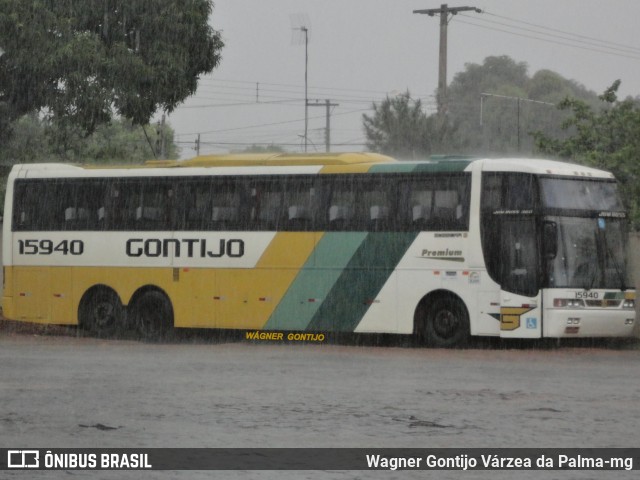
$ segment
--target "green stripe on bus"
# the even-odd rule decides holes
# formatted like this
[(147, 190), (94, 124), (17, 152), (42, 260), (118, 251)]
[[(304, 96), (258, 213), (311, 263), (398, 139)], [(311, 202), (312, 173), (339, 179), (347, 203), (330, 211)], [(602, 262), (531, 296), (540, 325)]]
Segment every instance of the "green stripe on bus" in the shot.
[(365, 232), (327, 232), (322, 237), (311, 255), (296, 277), (269, 319), (264, 328), (268, 330), (305, 330), (347, 265), (367, 235)]
[(378, 164), (374, 165), (369, 169), (368, 173), (408, 173), (413, 172), (416, 168), (417, 164), (407, 163), (396, 163), (392, 164)]
[(350, 332), (354, 331), (368, 309), (418, 234), (417, 232), (382, 232), (378, 233), (369, 233), (357, 250), (314, 316), (307, 329), (311, 331), (337, 331)]
[(424, 163), (418, 164), (413, 172), (429, 173), (448, 172), (462, 172), (468, 167), (471, 162), (467, 160), (445, 160), (432, 163)]
[(442, 160), (435, 160), (430, 162), (410, 163), (412, 162), (381, 164), (374, 165), (369, 169), (369, 173), (409, 173), (413, 172), (430, 173), (440, 173), (461, 172), (465, 170), (472, 161), (464, 159), (444, 159)]

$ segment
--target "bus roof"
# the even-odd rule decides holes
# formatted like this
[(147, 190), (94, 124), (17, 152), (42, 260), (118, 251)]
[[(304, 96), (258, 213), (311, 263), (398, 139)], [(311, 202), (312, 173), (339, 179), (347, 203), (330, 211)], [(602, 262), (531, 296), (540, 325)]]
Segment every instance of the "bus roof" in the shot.
[(151, 160), (146, 162), (147, 166), (162, 167), (218, 167), (241, 166), (303, 166), (373, 164), (396, 162), (393, 158), (384, 155), (373, 153), (325, 153), (301, 154), (279, 153), (265, 154), (237, 154), (200, 156), (185, 160)]
[(14, 172), (20, 176), (40, 177), (113, 176), (209, 175), (282, 174), (384, 173), (416, 173), (420, 172), (439, 173), (469, 171), (475, 163), (481, 171), (530, 173), (540, 175), (553, 175), (612, 179), (613, 175), (608, 172), (580, 165), (557, 161), (541, 159), (507, 158), (494, 159), (463, 156), (441, 155), (419, 160), (400, 161), (388, 156), (372, 153), (287, 154), (283, 152), (272, 154), (238, 154), (201, 156), (186, 160), (152, 160), (143, 164), (131, 165), (76, 165), (47, 163), (14, 165)]
[(550, 175), (599, 178), (614, 178), (613, 174), (609, 172), (577, 164), (554, 160), (529, 158), (497, 158), (495, 159), (483, 159), (482, 171), (509, 172), (518, 172), (535, 174), (540, 175)]

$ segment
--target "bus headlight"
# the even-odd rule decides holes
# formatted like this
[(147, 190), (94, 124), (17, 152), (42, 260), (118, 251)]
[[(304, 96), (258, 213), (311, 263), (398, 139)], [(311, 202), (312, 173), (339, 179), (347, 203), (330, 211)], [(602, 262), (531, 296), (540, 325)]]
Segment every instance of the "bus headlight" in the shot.
[(553, 301), (553, 306), (557, 308), (582, 308), (585, 306), (583, 299), (577, 299), (555, 298)]
[(634, 309), (635, 307), (635, 300), (633, 299), (626, 299), (625, 301), (624, 299), (623, 306), (622, 304), (623, 309)]

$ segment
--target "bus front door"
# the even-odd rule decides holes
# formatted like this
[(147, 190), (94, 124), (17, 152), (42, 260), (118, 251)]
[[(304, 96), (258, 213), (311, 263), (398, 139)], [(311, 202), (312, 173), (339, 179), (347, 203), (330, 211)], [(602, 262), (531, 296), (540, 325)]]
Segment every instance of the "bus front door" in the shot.
[(535, 223), (532, 216), (516, 216), (504, 220), (500, 245), (501, 258), (500, 265), (501, 290), (500, 297), (500, 336), (506, 338), (540, 338), (542, 333), (541, 316), (541, 298), (539, 290), (538, 260)]

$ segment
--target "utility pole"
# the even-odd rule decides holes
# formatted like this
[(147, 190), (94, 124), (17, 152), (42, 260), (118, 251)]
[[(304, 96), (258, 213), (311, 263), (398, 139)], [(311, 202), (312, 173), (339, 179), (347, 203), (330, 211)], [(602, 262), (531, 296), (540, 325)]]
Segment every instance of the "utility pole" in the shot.
[(157, 148), (160, 152), (160, 159), (166, 159), (166, 149), (165, 126), (165, 114), (163, 113), (161, 120), (158, 124), (158, 128), (157, 132), (158, 136), (157, 143)]
[(329, 153), (331, 148), (331, 138), (330, 134), (331, 130), (330, 125), (330, 110), (332, 106), (338, 106), (338, 104), (332, 104), (329, 99), (325, 99), (326, 113), (326, 118), (325, 137), (325, 141), (326, 153)]
[(304, 15), (300, 15), (295, 18), (291, 17), (292, 24), (296, 25), (293, 29), (301, 32), (304, 37), (303, 39), (305, 48), (304, 74), (305, 90), (304, 97), (305, 95), (304, 103), (305, 113), (304, 137), (304, 152), (306, 153), (308, 149), (308, 102), (308, 51), (309, 37), (308, 18)]
[(300, 29), (304, 34), (305, 40), (305, 73), (304, 77), (305, 83), (305, 120), (304, 143), (304, 152), (307, 153), (308, 145), (308, 108), (309, 104), (308, 97), (308, 28), (305, 26), (301, 26)]
[(340, 106), (336, 103), (331, 103), (330, 99), (326, 99), (324, 103), (325, 104), (319, 103), (318, 99), (314, 102), (307, 102), (307, 106), (325, 106), (326, 110), (326, 115), (325, 138), (325, 148), (327, 153), (329, 153), (331, 148), (330, 131), (330, 121), (331, 107)]
[(460, 12), (469, 11), (474, 11), (478, 13), (482, 13), (481, 9), (474, 7), (450, 7), (446, 4), (442, 4), (440, 8), (430, 9), (414, 10), (413, 14), (426, 14), (432, 17), (438, 15), (440, 16), (439, 64), (439, 73), (437, 99), (437, 107), (438, 115), (444, 115), (447, 110), (446, 88), (447, 86), (447, 26), (452, 16)]

